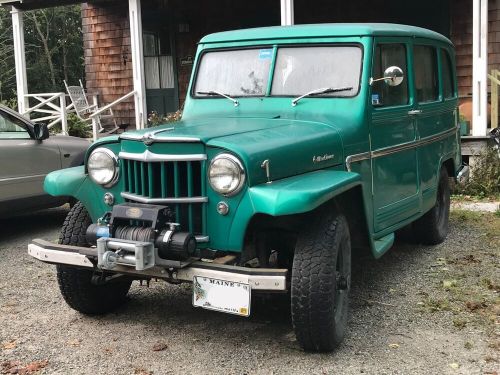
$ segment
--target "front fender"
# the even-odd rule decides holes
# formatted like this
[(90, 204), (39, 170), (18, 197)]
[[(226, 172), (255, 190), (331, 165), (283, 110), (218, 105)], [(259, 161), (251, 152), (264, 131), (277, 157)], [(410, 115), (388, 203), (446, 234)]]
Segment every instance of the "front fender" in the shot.
[[(106, 191), (90, 181), (84, 170), (84, 166), (77, 166), (79, 167), (68, 168), (52, 172), (47, 175), (44, 182), (44, 190), (49, 194), (53, 196), (68, 196), (73, 197), (82, 202), (94, 222), (105, 212), (110, 209), (104, 203), (102, 197)], [(115, 193), (115, 196), (119, 196), (115, 190), (120, 188), (118, 186), (109, 190)], [(116, 202), (121, 204), (121, 198)]]
[(86, 179), (83, 166), (79, 166), (75, 167), (54, 171), (47, 175), (44, 182), (44, 190), (49, 194), (53, 196), (74, 196)]
[(228, 247), (235, 249), (242, 249), (244, 235), (249, 222), (254, 214), (265, 214), (273, 216), (293, 215), (311, 211), (340, 194), (356, 186), (361, 184), (361, 177), (358, 173), (334, 170), (320, 170), (249, 188), (238, 208), (229, 232)]

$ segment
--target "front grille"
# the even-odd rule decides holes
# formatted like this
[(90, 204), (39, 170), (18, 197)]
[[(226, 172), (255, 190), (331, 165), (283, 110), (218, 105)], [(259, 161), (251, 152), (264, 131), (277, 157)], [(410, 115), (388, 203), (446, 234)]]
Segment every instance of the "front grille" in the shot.
[(207, 203), (205, 177), (206, 155), (168, 155), (154, 154), (147, 151), (141, 154), (120, 153), (121, 166), (124, 185), (122, 196), (128, 201), (169, 206), (175, 214), (177, 222), (181, 224), (181, 228), (195, 234), (200, 239), (206, 234), (205, 219), (206, 201)]

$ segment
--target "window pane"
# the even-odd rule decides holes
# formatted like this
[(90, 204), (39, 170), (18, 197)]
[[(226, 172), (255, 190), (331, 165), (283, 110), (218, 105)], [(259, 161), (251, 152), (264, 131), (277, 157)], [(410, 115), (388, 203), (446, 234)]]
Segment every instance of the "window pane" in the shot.
[(158, 54), (157, 51), (157, 38), (155, 34), (151, 33), (146, 33), (146, 31), (143, 35), (143, 42), (144, 56), (155, 56)]
[(425, 102), (436, 101), (438, 98), (438, 91), (436, 57), (435, 48), (428, 46), (415, 46), (414, 50), (415, 74), (415, 84), (418, 102)]
[(372, 90), (372, 104), (376, 106), (395, 106), (408, 104), (408, 77), (407, 70), (406, 47), (402, 44), (380, 44), (376, 46), (374, 61), (373, 78), (379, 78), (383, 77), (385, 71), (388, 67), (397, 66), (402, 69), (404, 76), (403, 82), (398, 86), (389, 86), (382, 80), (373, 83)]
[(443, 98), (450, 98), (454, 96), (454, 85), (453, 72), (451, 62), (449, 55), (446, 51), (442, 49), (441, 52), (442, 77), (443, 83)]
[(159, 89), (160, 87), (159, 65), (158, 61), (158, 57), (144, 57), (145, 71), (145, 80), (147, 89)]
[(272, 49), (258, 49), (238, 50), (209, 52), (203, 55), (198, 69), (197, 80), (195, 86), (195, 92), (202, 92), (217, 91), (232, 96), (250, 96), (254, 95), (261, 96), (265, 94), (268, 85), (270, 64), (272, 60)]
[(161, 88), (165, 89), (170, 88), (174, 88), (174, 76), (173, 61), (172, 56), (159, 56), (160, 67), (161, 83)]
[(18, 120), (3, 113), (0, 113), (0, 139), (26, 139), (30, 138), (29, 134), (24, 128), (17, 124)]
[(361, 70), (361, 60), (362, 52), (359, 47), (351, 46), (329, 46), (322, 47), (279, 48), (278, 52), (271, 94), (274, 95), (299, 96), (311, 91), (323, 88), (350, 88), (349, 90), (327, 94), (329, 96), (354, 96), (358, 93)]

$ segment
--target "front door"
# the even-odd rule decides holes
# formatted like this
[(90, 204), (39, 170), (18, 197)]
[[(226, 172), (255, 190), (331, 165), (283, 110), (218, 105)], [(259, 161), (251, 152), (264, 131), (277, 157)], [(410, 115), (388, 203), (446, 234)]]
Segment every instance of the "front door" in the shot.
[(386, 68), (393, 66), (399, 66), (404, 71), (404, 80), (399, 86), (391, 87), (383, 81), (375, 82), (372, 87), (371, 103), (373, 108), (371, 134), (373, 199), (375, 232), (380, 232), (420, 212), (420, 205), (417, 158), (417, 150), (410, 145), (416, 140), (416, 126), (414, 117), (411, 112), (414, 108), (411, 93), (411, 78), (409, 74), (408, 63), (410, 56), (409, 46), (404, 39), (380, 38), (375, 43), (372, 77), (377, 78), (382, 77)]
[(154, 111), (160, 116), (164, 116), (169, 113), (177, 111), (179, 106), (178, 104), (177, 85), (175, 71), (175, 63), (173, 53), (172, 42), (169, 30), (169, 28), (159, 28), (153, 31), (143, 31), (143, 38), (144, 58), (146, 94), (148, 118)]

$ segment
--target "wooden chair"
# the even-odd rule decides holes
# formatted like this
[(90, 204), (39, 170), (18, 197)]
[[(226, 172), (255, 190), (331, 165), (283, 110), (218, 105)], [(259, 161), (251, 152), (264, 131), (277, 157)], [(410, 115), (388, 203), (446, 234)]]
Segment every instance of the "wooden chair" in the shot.
[[(89, 104), (87, 96), (81, 80), (79, 80), (80, 86), (69, 86), (65, 80), (64, 82), (66, 89), (71, 101), (76, 114), (81, 120), (91, 124), (92, 120), (89, 116), (99, 110), (98, 104)], [(107, 131), (102, 125), (101, 120), (106, 119), (111, 119), (115, 127), (107, 133), (112, 133), (116, 132), (119, 128), (115, 119), (114, 114), (111, 108), (110, 108), (108, 113), (99, 115), (95, 117), (98, 127), (98, 132), (101, 133)]]

